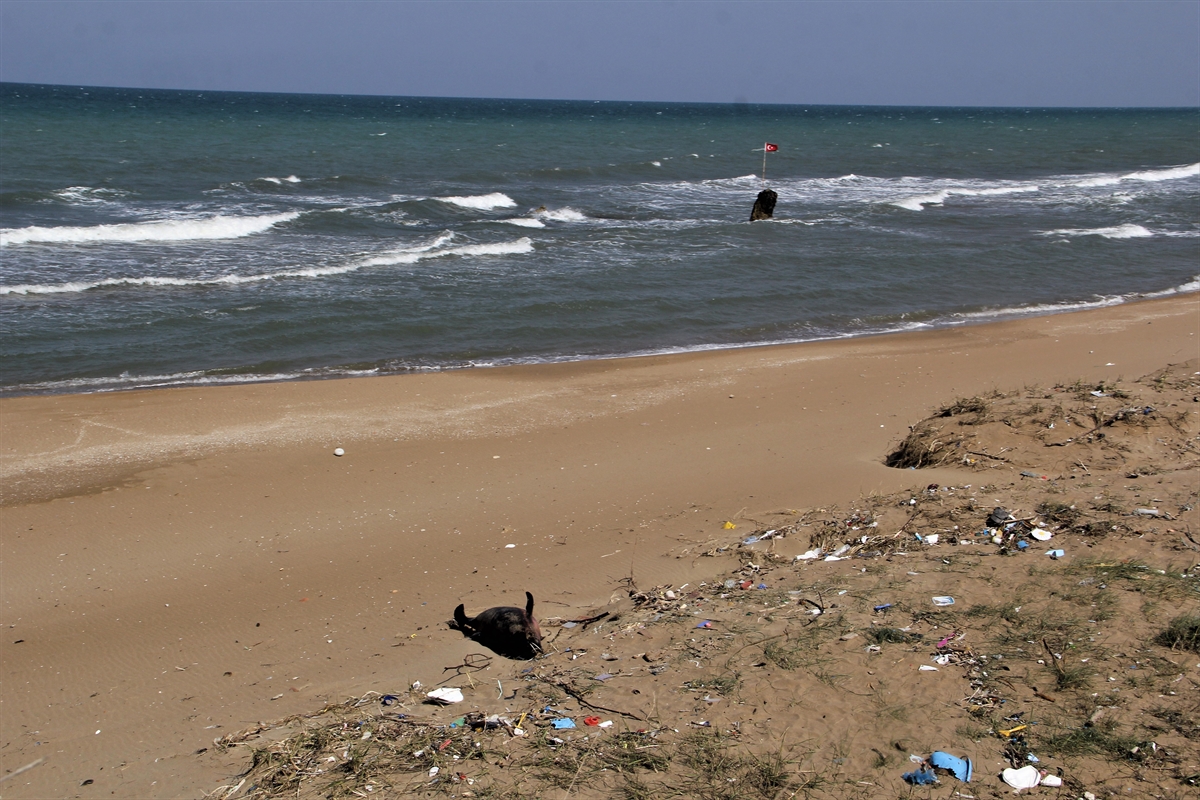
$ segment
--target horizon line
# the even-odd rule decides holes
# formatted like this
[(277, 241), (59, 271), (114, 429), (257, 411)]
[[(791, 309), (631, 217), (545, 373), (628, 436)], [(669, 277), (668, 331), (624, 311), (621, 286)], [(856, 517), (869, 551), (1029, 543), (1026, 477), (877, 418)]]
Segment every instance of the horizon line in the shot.
[(359, 97), (364, 98), (393, 98), (398, 99), (515, 102), (578, 103), (636, 105), (676, 105), (699, 106), (835, 108), (973, 109), (1012, 110), (1200, 110), (1200, 104), (1178, 106), (1126, 105), (1105, 106), (1085, 105), (1009, 105), (874, 103), (780, 103), (742, 100), (722, 101), (632, 100), (608, 100), (588, 98), (491, 97), (460, 95), (435, 95), (309, 92), (225, 89), (208, 89), (124, 86), (74, 83), (48, 83), (0, 80), (0, 87), (62, 88), (84, 90), (99, 90), (241, 95), (289, 96), (333, 98)]

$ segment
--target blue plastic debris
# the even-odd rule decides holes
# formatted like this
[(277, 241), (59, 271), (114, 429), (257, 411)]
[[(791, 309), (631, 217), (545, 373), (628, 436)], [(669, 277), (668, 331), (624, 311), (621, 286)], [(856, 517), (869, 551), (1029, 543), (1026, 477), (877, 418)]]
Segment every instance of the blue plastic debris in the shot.
[(902, 775), (903, 780), (908, 783), (914, 785), (925, 785), (937, 783), (937, 779), (936, 774), (930, 769), (922, 768)]
[(1018, 550), (1026, 550), (1029, 546), (1028, 542), (1023, 540), (1017, 543)]
[(874, 606), (874, 611), (878, 612), (883, 611), (887, 609), (892, 607), (893, 603), (887, 603)]
[(399, 702), (399, 698), (397, 696), (390, 694), (385, 694), (380, 699), (381, 704), (386, 707), (395, 704)]
[(948, 770), (961, 781), (970, 782), (973, 772), (973, 764), (969, 758), (960, 758), (942, 751), (934, 751), (930, 757), (929, 761), (934, 767)]
[(572, 729), (576, 727), (575, 722), (569, 718), (563, 717), (552, 720), (552, 726), (556, 729)]

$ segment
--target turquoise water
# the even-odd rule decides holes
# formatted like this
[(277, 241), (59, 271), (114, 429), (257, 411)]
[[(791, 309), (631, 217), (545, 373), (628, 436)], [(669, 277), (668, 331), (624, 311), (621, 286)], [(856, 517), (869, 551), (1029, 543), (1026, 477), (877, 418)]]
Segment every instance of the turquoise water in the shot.
[[(677, 351), (868, 334), (1066, 310), (1200, 288), (1200, 111), (892, 108), (518, 101), (173, 92), (0, 84), (0, 391), (11, 394), (372, 374)], [(762, 184), (763, 141), (780, 145), (767, 159), (767, 184), (780, 194), (774, 221), (749, 223), (749, 210)]]

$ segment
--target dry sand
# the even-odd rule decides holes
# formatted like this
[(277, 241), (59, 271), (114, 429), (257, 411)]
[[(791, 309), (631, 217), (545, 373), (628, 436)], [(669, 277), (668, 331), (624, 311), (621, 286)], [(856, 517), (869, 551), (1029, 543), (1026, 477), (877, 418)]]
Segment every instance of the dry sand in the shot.
[[(593, 712), (616, 724), (591, 740), (574, 730), (552, 747), (547, 719), (530, 718), (523, 741), (489, 731), (483, 758), (448, 759), (466, 739), (405, 766), (418, 771), (354, 781), (330, 743), (320, 766), (347, 793), (557, 796), (904, 796), (908, 756), (945, 748), (976, 761), (970, 788), (948, 777), (920, 796), (1001, 796), (1000, 769), (1025, 752), (993, 731), (1015, 712), (1068, 736), (1101, 708), (1115, 708), (1079, 754), (1033, 735), (1026, 744), (1065, 774), (1070, 790), (1135, 797), (1186, 797), (1199, 770), (1200, 654), (1151, 642), (1173, 616), (1197, 614), (1197, 411), (1200, 303), (1191, 295), (1058, 316), (874, 338), (674, 356), (352, 380), (0, 400), (3, 491), (0, 741), (1, 797), (163, 797), (244, 796), (270, 788), (263, 766), (242, 781), (254, 751), (339, 715), (376, 726), (399, 711), (409, 717), (369, 741), (463, 730), (439, 728), (470, 711), (518, 716), (551, 704), (579, 720)], [(452, 669), (485, 650), (444, 625), (455, 606), (520, 605), (525, 589), (536, 595), (549, 655), (529, 664), (494, 658), (485, 670)], [(1035, 549), (1007, 557), (991, 543), (952, 545), (999, 504), (1030, 518), (1047, 502), (1078, 506), (1081, 519), (1043, 519), (1067, 557), (1054, 562)], [(916, 471), (883, 466), (916, 425), (928, 451), (954, 447), (944, 464)], [(880, 539), (835, 562), (790, 559), (857, 526)], [(600, 739), (676, 755), (650, 769), (603, 760)], [(467, 702), (441, 710), (420, 704), (411, 684), (463, 686)], [(967, 397), (986, 398), (987, 407), (945, 418), (946, 437), (917, 423)], [(1076, 627), (1044, 623), (1072, 585)], [(1066, 424), (1081, 432), (1136, 404), (1154, 413), (1118, 418), (1069, 444)], [(550, 748), (552, 767), (531, 768), (517, 746)], [(923, 635), (867, 651), (874, 630)], [(986, 665), (1004, 650), (1013, 665), (1000, 685)], [(305, 720), (328, 704), (366, 697), (368, 704)], [(788, 537), (739, 548), (746, 535), (774, 528)], [(962, 634), (942, 648), (950, 663), (928, 671), (943, 633)], [(944, 540), (929, 548), (908, 535), (938, 531)], [(957, 597), (949, 611), (930, 604), (933, 593)], [(400, 705), (383, 708), (371, 692), (399, 695)], [(1089, 656), (1044, 651), (1076, 647), (1089, 638)], [(332, 792), (314, 773), (299, 789)], [(608, 610), (609, 617), (587, 625), (559, 626)], [(1018, 605), (1041, 608), (1033, 631)], [(1112, 755), (1131, 741), (1138, 753)]]

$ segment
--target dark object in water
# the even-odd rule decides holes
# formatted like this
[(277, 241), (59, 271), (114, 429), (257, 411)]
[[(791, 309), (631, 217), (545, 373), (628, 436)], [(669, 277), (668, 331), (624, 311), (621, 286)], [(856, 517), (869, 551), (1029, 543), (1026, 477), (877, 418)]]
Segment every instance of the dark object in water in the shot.
[(534, 599), (531, 593), (526, 592), (527, 604), (524, 609), (516, 607), (496, 607), (490, 608), (473, 617), (466, 617), (463, 603), (454, 610), (454, 620), (448, 623), (450, 627), (461, 632), (500, 655), (515, 659), (530, 659), (542, 652), (542, 636), (538, 622), (533, 615)]
[(771, 219), (778, 197), (777, 193), (769, 189), (764, 189), (758, 195), (754, 205), (750, 219), (752, 221)]

